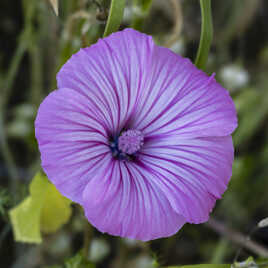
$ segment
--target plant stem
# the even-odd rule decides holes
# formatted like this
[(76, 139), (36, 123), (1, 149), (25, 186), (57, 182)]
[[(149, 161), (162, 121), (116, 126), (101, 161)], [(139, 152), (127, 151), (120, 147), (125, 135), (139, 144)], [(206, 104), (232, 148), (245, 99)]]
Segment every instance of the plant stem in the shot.
[(211, 4), (211, 0), (200, 0), (201, 12), (202, 19), (201, 34), (198, 51), (197, 56), (195, 61), (195, 65), (200, 69), (204, 70), (205, 69), (211, 44), (213, 37), (213, 26), (212, 19)]
[(170, 0), (171, 6), (172, 10), (173, 8), (174, 20), (174, 24), (172, 32), (170, 36), (166, 42), (165, 41), (165, 46), (167, 47), (171, 47), (179, 38), (182, 30), (183, 22), (183, 16), (182, 12), (181, 1), (174, 0)]
[(82, 253), (85, 259), (88, 259), (89, 252), (92, 238), (93, 234), (93, 230), (91, 225), (86, 221), (85, 223), (84, 234), (84, 243)]
[(4, 80), (3, 85), (1, 97), (1, 107), (4, 112), (4, 110), (5, 106), (11, 94), (11, 89), (15, 80), (15, 77), (17, 73), (19, 65), (27, 48), (24, 39), (25, 33), (24, 31), (19, 39), (18, 46), (12, 59), (10, 65), (9, 70), (7, 73), (5, 81)]
[(229, 247), (229, 243), (231, 243), (224, 237), (222, 237), (218, 243), (218, 244), (215, 249), (211, 259), (210, 263), (217, 264), (221, 264), (224, 260), (224, 258)]
[(113, 32), (117, 31), (120, 25), (123, 18), (125, 4), (125, 0), (112, 0), (111, 3), (109, 14), (104, 33), (104, 38)]

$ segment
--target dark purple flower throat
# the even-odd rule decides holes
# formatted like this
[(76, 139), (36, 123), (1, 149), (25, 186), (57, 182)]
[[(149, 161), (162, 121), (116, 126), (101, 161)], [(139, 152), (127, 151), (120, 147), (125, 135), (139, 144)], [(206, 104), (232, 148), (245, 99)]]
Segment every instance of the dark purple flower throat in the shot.
[(141, 131), (132, 129), (127, 130), (123, 132), (113, 140), (111, 141), (110, 146), (113, 156), (114, 157), (121, 160), (132, 160), (135, 158), (136, 154), (141, 148), (144, 143), (144, 136)]

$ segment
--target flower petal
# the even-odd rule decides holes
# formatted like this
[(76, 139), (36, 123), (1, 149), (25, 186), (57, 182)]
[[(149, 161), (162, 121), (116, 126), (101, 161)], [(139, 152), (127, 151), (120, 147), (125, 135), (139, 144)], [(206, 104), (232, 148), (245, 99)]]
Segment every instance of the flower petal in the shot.
[(86, 217), (98, 230), (111, 234), (145, 241), (162, 237), (170, 236), (178, 231), (185, 222), (184, 217), (176, 213), (170, 205), (167, 198), (159, 188), (154, 185), (147, 177), (150, 173), (144, 172), (143, 168), (139, 168), (134, 162), (124, 162), (115, 160), (111, 160), (107, 165), (102, 168), (88, 184), (83, 194), (84, 200), (83, 206), (85, 210)]
[(141, 91), (147, 82), (146, 75), (150, 68), (150, 59), (154, 45), (151, 37), (140, 33), (131, 29), (127, 29), (123, 31), (115, 33), (106, 38), (99, 40), (95, 45), (82, 49), (77, 53), (73, 55), (61, 69), (57, 76), (58, 88), (65, 87), (71, 88), (79, 92), (102, 108), (107, 116), (107, 120), (110, 122), (109, 129), (112, 134), (116, 134), (129, 124)]
[(237, 125), (237, 119), (234, 104), (227, 91), (215, 81), (213, 76), (209, 77), (203, 72), (199, 70), (187, 59), (183, 58), (166, 48), (155, 46), (152, 60), (151, 73), (147, 78), (151, 82), (144, 90), (137, 109), (136, 116), (133, 120), (135, 122), (133, 128), (140, 129), (148, 136), (164, 134), (174, 134), (185, 137), (225, 136), (231, 134)]
[(55, 185), (62, 194), (74, 201), (80, 203), (82, 202), (82, 193), (84, 188), (87, 184), (91, 177), (91, 173), (105, 161), (112, 157), (110, 151), (105, 127), (100, 119), (96, 116), (97, 110), (93, 111), (90, 103), (80, 94), (73, 90), (65, 88), (52, 92), (43, 102), (40, 106), (37, 117), (35, 122), (36, 136), (41, 154), (42, 166), (48, 177)]
[(61, 69), (57, 77), (59, 88), (68, 87), (78, 91), (98, 106), (102, 107), (109, 129), (113, 135), (128, 127), (141, 130), (148, 135), (155, 135), (167, 133), (171, 133), (186, 137), (225, 136), (230, 134), (236, 128), (237, 122), (234, 105), (227, 91), (217, 83), (213, 77), (209, 77), (203, 72), (199, 70), (187, 59), (183, 58), (166, 48), (156, 46), (150, 37), (131, 29), (127, 29), (123, 31), (115, 33), (104, 39), (100, 39), (98, 43), (88, 48), (82, 49), (72, 57)]
[(233, 148), (231, 135), (224, 137), (218, 137), (198, 138), (186, 140), (177, 138), (148, 141), (140, 154), (140, 162), (155, 175), (154, 183), (158, 185), (165, 193), (175, 211), (185, 217), (188, 222), (195, 223), (200, 223), (208, 220), (209, 214), (214, 206), (216, 199), (220, 198), (226, 188), (231, 176), (233, 157)]

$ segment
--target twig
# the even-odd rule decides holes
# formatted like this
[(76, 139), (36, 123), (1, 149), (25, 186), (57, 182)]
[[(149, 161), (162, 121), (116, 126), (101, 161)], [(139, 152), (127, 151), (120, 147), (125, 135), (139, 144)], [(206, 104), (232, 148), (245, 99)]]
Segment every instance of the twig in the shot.
[(170, 47), (178, 40), (182, 30), (183, 20), (183, 18), (181, 6), (181, 1), (179, 0), (170, 0), (171, 5), (173, 10), (174, 18), (174, 24), (171, 35), (165, 43), (166, 48), (167, 47)]
[(222, 223), (212, 218), (205, 224), (205, 225), (222, 235), (231, 241), (241, 246), (242, 247), (247, 249), (261, 257), (268, 257), (268, 249), (261, 245), (256, 242), (250, 240), (250, 237), (243, 234), (226, 226)]
[(3, 113), (3, 108), (2, 110), (0, 106), (0, 150), (4, 160), (6, 164), (8, 173), (11, 179), (10, 181), (11, 187), (11, 189), (14, 193), (15, 189), (15, 185), (16, 181), (18, 178), (18, 174), (14, 159), (13, 158), (10, 150), (8, 144), (7, 140), (4, 126)]

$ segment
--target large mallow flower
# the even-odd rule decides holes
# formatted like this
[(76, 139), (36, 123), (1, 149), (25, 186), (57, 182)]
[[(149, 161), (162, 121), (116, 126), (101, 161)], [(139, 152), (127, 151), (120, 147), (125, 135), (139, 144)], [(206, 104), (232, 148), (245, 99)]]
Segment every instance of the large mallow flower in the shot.
[(41, 153), (42, 166), (49, 179), (63, 195), (81, 205), (89, 222), (102, 232), (145, 241), (175, 234), (185, 223), (202, 223), (208, 220), (210, 212), (227, 187), (231, 174), (234, 153), (231, 135), (237, 124), (236, 114), (234, 104), (227, 91), (211, 77), (196, 68), (190, 61), (165, 48), (155, 45), (151, 37), (131, 29), (127, 29), (100, 40), (96, 44), (82, 49), (71, 57), (63, 66), (57, 75), (58, 89), (48, 95), (40, 106), (35, 123), (36, 135)]

